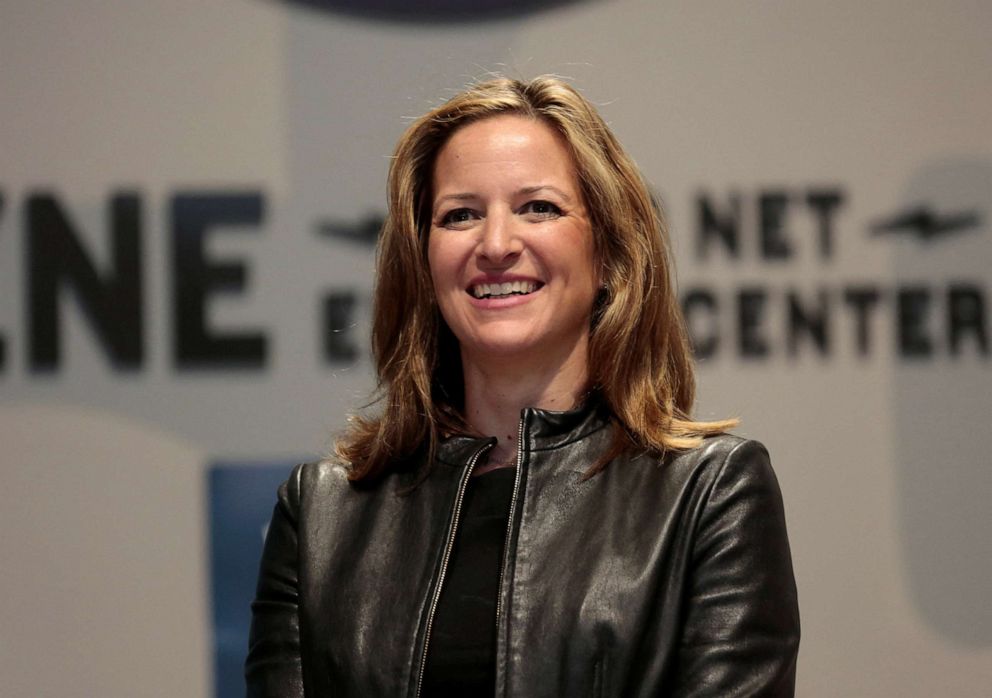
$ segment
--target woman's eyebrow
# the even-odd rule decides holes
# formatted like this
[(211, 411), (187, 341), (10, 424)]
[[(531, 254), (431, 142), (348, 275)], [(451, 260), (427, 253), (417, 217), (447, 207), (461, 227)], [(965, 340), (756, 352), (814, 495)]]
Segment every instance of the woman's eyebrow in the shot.
[[(521, 188), (515, 192), (514, 196), (526, 196), (535, 194), (545, 190), (551, 191), (555, 193), (568, 203), (572, 203), (572, 197), (556, 186), (548, 184), (540, 184)], [(480, 198), (478, 194), (467, 192), (458, 192), (444, 195), (435, 200), (432, 208), (432, 212), (436, 213), (440, 205), (447, 201), (472, 201)]]
[(443, 195), (434, 201), (431, 212), (436, 213), (441, 204), (446, 201), (470, 201), (479, 199), (478, 195), (468, 192), (461, 193), (455, 193)]
[(543, 190), (549, 190), (554, 192), (564, 199), (566, 202), (571, 203), (572, 199), (567, 193), (555, 186), (547, 184), (538, 185), (525, 187), (517, 191), (517, 195), (529, 195), (537, 193)]

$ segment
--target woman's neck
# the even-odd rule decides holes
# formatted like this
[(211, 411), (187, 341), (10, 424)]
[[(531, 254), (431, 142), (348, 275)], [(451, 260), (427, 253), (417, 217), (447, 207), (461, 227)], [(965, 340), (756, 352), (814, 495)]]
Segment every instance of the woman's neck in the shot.
[(515, 465), (520, 416), (523, 409), (529, 407), (560, 411), (571, 409), (582, 400), (587, 390), (588, 377), (585, 346), (578, 347), (561, 361), (526, 364), (510, 361), (474, 361), (463, 353), (462, 357), (465, 389), (465, 417), (468, 424), (481, 434), (498, 438), (497, 445), (489, 452), (487, 461), (476, 467), (476, 475), (496, 468)]

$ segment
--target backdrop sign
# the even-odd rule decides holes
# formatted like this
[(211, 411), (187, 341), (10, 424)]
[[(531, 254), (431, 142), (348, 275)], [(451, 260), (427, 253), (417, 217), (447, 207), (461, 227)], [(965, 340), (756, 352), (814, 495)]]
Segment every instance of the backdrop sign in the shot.
[[(984, 235), (988, 228), (987, 199), (981, 191), (963, 207), (939, 207), (932, 191), (896, 210), (879, 212), (866, 221), (851, 221), (843, 212), (852, 193), (839, 186), (812, 185), (787, 189), (732, 190), (718, 195), (706, 186), (687, 205), (694, 213), (692, 244), (695, 273), (681, 294), (697, 357), (754, 360), (811, 354), (827, 358), (838, 352), (864, 357), (880, 353), (900, 361), (989, 356), (989, 312), (987, 275), (938, 272), (884, 284), (873, 277), (849, 278), (835, 263), (839, 244), (896, 245), (924, 258), (938, 247), (953, 246), (958, 238)], [(140, 371), (147, 366), (147, 318), (150, 303), (164, 306), (172, 319), (169, 362), (176, 371), (266, 370), (274, 338), (263, 326), (220, 329), (207, 316), (213, 297), (242, 295), (258, 261), (248, 256), (217, 258), (209, 252), (211, 238), (232, 234), (271, 235), (265, 224), (266, 198), (264, 190), (187, 190), (168, 195), (169, 229), (168, 297), (149, 299), (143, 279), (148, 275), (147, 234), (141, 222), (148, 205), (136, 191), (112, 191), (105, 200), (107, 229), (96, 232), (109, 260), (100, 266), (65, 202), (48, 188), (27, 193), (22, 204), (24, 263), (19, 275), (26, 324), (20, 331), (30, 372), (45, 373), (63, 371), (66, 313), (78, 312), (109, 365), (122, 372)], [(351, 364), (367, 354), (367, 338), (357, 332), (356, 313), (370, 303), (367, 286), (329, 289), (317, 278), (313, 292), (319, 296), (311, 324), (324, 365)], [(372, 250), (384, 215), (373, 214), (356, 221), (316, 218), (307, 246), (355, 245)], [(732, 287), (726, 281), (701, 284), (715, 258), (732, 268), (745, 261), (779, 272), (795, 267), (796, 260), (813, 260), (817, 273), (811, 277), (808, 265), (775, 283), (744, 273)], [(6, 353), (0, 350), (0, 371), (7, 370)], [(889, 341), (879, 338), (885, 326)]]

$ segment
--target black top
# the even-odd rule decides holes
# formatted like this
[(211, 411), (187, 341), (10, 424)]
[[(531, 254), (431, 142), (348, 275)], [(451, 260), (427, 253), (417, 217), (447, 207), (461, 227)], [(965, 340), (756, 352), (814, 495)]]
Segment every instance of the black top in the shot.
[(499, 468), (469, 479), (453, 550), (433, 624), (423, 685), (423, 695), (427, 698), (446, 696), (493, 695), (495, 691), (496, 607), (503, 550), (515, 477), (515, 468)]

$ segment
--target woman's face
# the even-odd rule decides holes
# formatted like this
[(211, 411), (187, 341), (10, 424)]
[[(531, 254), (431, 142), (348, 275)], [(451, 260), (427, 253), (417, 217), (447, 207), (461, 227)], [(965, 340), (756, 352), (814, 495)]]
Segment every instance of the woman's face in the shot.
[(437, 155), (433, 176), (432, 218), (428, 246), (429, 264), (440, 311), (459, 342), (464, 360), (550, 357), (578, 351), (584, 361), (593, 304), (599, 285), (591, 228), (570, 154), (560, 137), (541, 121), (507, 114), (479, 121), (458, 129)]

